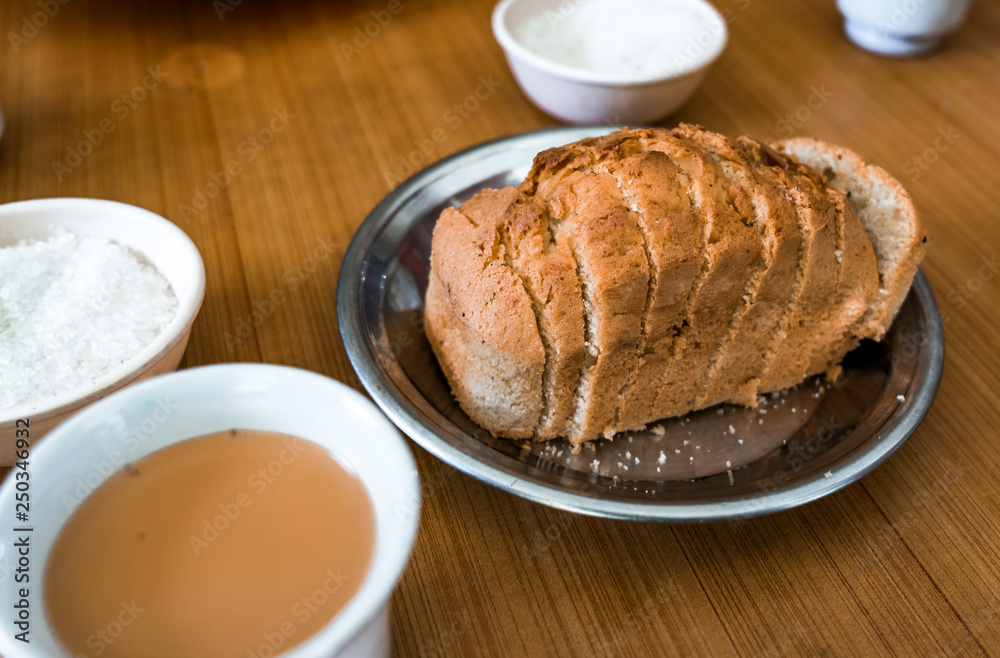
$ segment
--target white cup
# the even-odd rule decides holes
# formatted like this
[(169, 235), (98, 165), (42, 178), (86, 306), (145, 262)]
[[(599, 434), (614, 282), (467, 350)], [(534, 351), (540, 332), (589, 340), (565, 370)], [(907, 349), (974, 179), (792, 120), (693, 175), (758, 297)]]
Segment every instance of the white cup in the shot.
[[(367, 577), (349, 604), (321, 630), (285, 655), (296, 658), (343, 657), (358, 658), (389, 657), (389, 598), (407, 562), (415, 538), (420, 512), (420, 487), (414, 460), (402, 436), (368, 399), (343, 384), (311, 372), (273, 365), (233, 364), (191, 369), (151, 379), (116, 393), (91, 406), (48, 434), (28, 458), (30, 521), (26, 525), (14, 522), (17, 466), (0, 489), (0, 516), (5, 522), (0, 534), (0, 605), (6, 612), (0, 622), (0, 653), (6, 658), (66, 656), (47, 618), (43, 584), (46, 564), (57, 536), (75, 509), (64, 496), (76, 497), (82, 482), (83, 496), (128, 463), (187, 439), (237, 428), (283, 433), (308, 440), (330, 450), (357, 475), (370, 495), (374, 511), (376, 532), (374, 553)], [(15, 640), (13, 620), (22, 587), (29, 589), (30, 644)], [(14, 582), (19, 559), (18, 537), (29, 536), (29, 583)], [(136, 441), (129, 428), (141, 428), (142, 442)], [(30, 533), (12, 531), (22, 525), (33, 528)]]
[(971, 0), (837, 0), (838, 8), (845, 18), (845, 32), (852, 41), (864, 49), (881, 54), (893, 56), (913, 56), (925, 53), (937, 47), (943, 38), (958, 28), (964, 20)]

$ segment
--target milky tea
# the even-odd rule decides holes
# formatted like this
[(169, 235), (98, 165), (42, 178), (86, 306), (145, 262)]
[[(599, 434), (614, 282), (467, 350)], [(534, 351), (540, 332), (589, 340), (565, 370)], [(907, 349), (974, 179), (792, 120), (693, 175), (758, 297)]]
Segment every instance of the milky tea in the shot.
[(369, 568), (374, 551), (375, 521), (371, 500), (361, 482), (320, 445), (286, 435), (244, 430), (234, 430), (177, 443), (147, 456), (115, 474), (84, 501), (60, 533), (46, 567), (44, 587), (48, 618), (62, 644), (75, 656), (264, 657), (276, 655), (308, 640), (337, 614), (359, 590)]

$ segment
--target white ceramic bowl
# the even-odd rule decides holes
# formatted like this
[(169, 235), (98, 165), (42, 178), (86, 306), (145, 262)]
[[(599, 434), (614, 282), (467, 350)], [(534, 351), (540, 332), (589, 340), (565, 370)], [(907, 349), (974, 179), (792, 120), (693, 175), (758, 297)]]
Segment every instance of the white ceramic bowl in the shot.
[[(10, 619), (0, 637), (0, 653), (6, 658), (32, 658), (64, 655), (45, 616), (44, 570), (55, 539), (70, 516), (64, 496), (83, 497), (125, 464), (183, 440), (236, 428), (277, 432), (299, 437), (327, 448), (359, 477), (371, 497), (376, 521), (375, 551), (367, 577), (353, 599), (324, 629), (285, 655), (290, 658), (351, 657), (376, 658), (389, 656), (389, 598), (409, 558), (419, 521), (421, 492), (414, 460), (402, 436), (368, 399), (345, 385), (315, 373), (273, 365), (229, 364), (184, 370), (153, 379), (118, 392), (94, 404), (54, 430), (30, 456), (30, 586), (31, 624), (30, 645), (14, 640)], [(0, 532), (0, 606), (10, 612), (18, 598), (13, 575), (18, 563), (15, 533), (10, 522)], [(0, 489), (0, 511), (13, 515), (17, 482), (12, 474)], [(136, 441), (129, 428), (139, 428), (141, 441)]]
[[(528, 18), (539, 15), (558, 17), (586, 0), (501, 0), (493, 12), (492, 23), (494, 34), (504, 51), (512, 71), (522, 90), (541, 110), (562, 121), (579, 124), (602, 123), (615, 126), (650, 123), (675, 111), (690, 98), (714, 61), (722, 54), (727, 41), (726, 21), (712, 5), (704, 0), (660, 0), (664, 5), (695, 13), (705, 21), (705, 26), (685, 40), (684, 64), (677, 64), (669, 74), (648, 77), (602, 74), (551, 60), (532, 51), (517, 39), (517, 28)], [(553, 30), (564, 27), (565, 21), (552, 18)]]
[(94, 380), (87, 386), (49, 398), (0, 411), (0, 466), (13, 463), (14, 443), (14, 424), (19, 419), (30, 418), (33, 439), (37, 439), (87, 405), (131, 383), (176, 369), (184, 353), (193, 323), (203, 300), (205, 288), (205, 268), (196, 246), (184, 232), (168, 220), (147, 210), (114, 201), (77, 198), (53, 198), (18, 202), (0, 205), (0, 246), (15, 244), (22, 239), (46, 239), (57, 231), (65, 230), (78, 235), (94, 235), (108, 238), (139, 253), (168, 280), (179, 302), (177, 313), (162, 333), (146, 348), (118, 368)]
[(970, 0), (838, 0), (837, 5), (845, 19), (844, 25), (845, 33), (855, 43), (865, 49), (879, 54), (902, 57), (924, 54), (939, 46), (944, 37), (957, 29), (963, 22), (970, 6)]

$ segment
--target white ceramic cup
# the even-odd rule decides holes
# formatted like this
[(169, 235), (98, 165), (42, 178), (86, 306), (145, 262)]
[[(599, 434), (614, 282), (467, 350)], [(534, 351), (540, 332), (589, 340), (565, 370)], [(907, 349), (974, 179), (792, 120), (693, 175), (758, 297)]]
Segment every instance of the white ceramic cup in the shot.
[(867, 50), (880, 54), (905, 57), (918, 55), (931, 51), (939, 45), (943, 38), (958, 28), (964, 20), (971, 0), (837, 0), (838, 8), (845, 18), (844, 28), (847, 35), (854, 43)]
[[(369, 493), (374, 508), (376, 532), (374, 553), (367, 577), (350, 603), (323, 629), (285, 655), (296, 658), (376, 658), (390, 655), (389, 598), (409, 558), (416, 533), (420, 510), (420, 489), (415, 463), (402, 436), (371, 402), (348, 386), (314, 373), (280, 366), (249, 364), (230, 364), (185, 370), (148, 380), (100, 400), (51, 432), (28, 458), (30, 517), (28, 524), (14, 522), (17, 466), (0, 489), (0, 606), (6, 611), (0, 620), (0, 653), (6, 658), (31, 658), (67, 655), (57, 640), (45, 613), (44, 582), (46, 563), (58, 534), (75, 509), (73, 500), (83, 497), (128, 463), (187, 439), (237, 428), (285, 433), (324, 446), (357, 475)], [(29, 589), (30, 644), (15, 640), (14, 618), (22, 587)], [(20, 558), (18, 540), (28, 536), (28, 582), (15, 582)], [(32, 532), (14, 532), (20, 526), (32, 527)]]

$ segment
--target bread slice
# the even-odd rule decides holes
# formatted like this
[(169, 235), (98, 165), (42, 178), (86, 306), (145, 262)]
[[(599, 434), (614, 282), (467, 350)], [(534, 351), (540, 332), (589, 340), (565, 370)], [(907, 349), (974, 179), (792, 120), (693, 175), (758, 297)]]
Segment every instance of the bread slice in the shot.
[(821, 335), (819, 340), (815, 343), (807, 374), (825, 373), (834, 378), (839, 370), (839, 363), (845, 354), (856, 346), (862, 336), (860, 323), (865, 313), (877, 299), (878, 291), (877, 262), (872, 244), (856, 214), (846, 203), (843, 195), (833, 189), (827, 192), (835, 205), (838, 229), (837, 247), (838, 273), (836, 295), (828, 305), (830, 331)]
[(434, 230), (430, 277), (425, 303), (425, 323), (428, 339), (459, 403), (473, 421), (494, 433), (511, 438), (532, 438), (542, 411), (542, 383), (545, 364), (545, 354), (530, 299), (521, 281), (505, 262), (505, 250), (494, 222), (476, 224), (456, 209), (448, 208), (442, 214)]
[(879, 166), (866, 164), (859, 155), (845, 148), (807, 137), (798, 137), (775, 142), (777, 148), (821, 172), (829, 184), (843, 195), (864, 226), (874, 246), (879, 280), (878, 298), (865, 313), (861, 321), (860, 336), (879, 340), (884, 336), (905, 298), (926, 248), (927, 236), (923, 221), (917, 212), (910, 196), (899, 182)]
[(589, 355), (578, 384), (577, 407), (566, 436), (575, 443), (612, 433), (620, 395), (630, 375), (638, 366), (637, 346), (641, 335), (641, 322), (649, 284), (649, 268), (643, 238), (632, 212), (624, 204), (613, 176), (592, 171), (573, 171), (566, 176), (547, 180), (537, 191), (549, 204), (560, 242), (565, 241), (575, 259), (585, 310), (585, 338)]
[(499, 227), (502, 242), (509, 256), (512, 271), (519, 276), (531, 300), (546, 356), (542, 393), (543, 411), (535, 431), (535, 439), (544, 440), (565, 435), (570, 419), (575, 412), (577, 385), (585, 356), (583, 305), (582, 295), (576, 273), (576, 266), (567, 244), (553, 244), (546, 207), (539, 199), (526, 197), (513, 188), (504, 188), (487, 197), (485, 193), (481, 197), (485, 203), (476, 203), (476, 198), (463, 206), (463, 211), (485, 217), (495, 214), (505, 219)]

